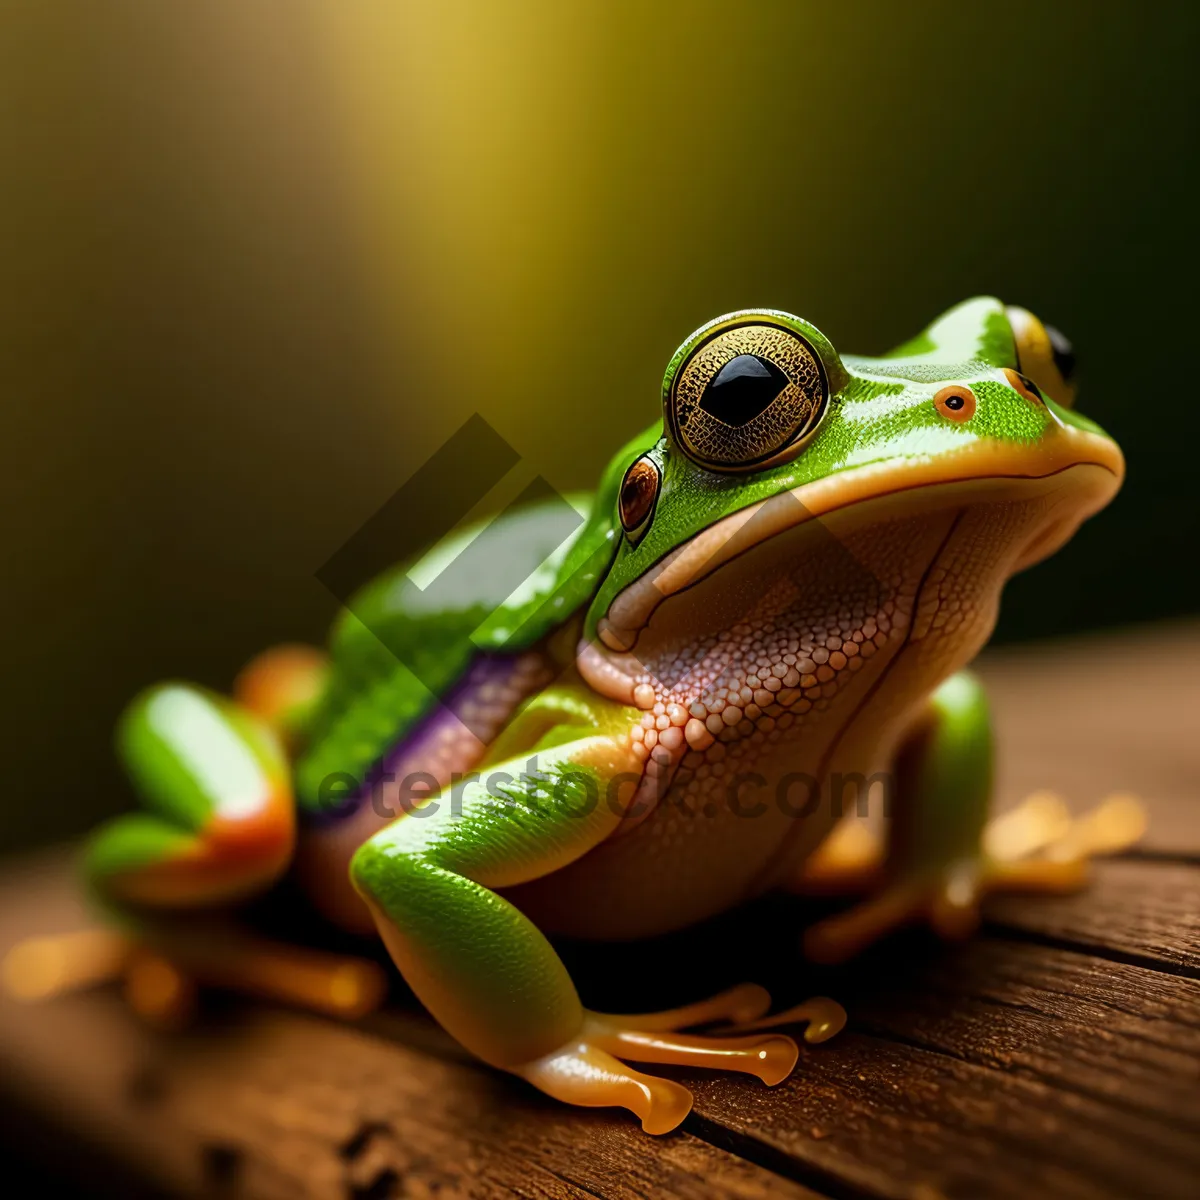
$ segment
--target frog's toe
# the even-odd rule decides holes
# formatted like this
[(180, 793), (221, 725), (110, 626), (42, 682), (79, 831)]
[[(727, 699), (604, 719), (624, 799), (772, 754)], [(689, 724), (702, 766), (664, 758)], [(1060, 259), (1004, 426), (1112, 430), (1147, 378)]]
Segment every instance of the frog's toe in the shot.
[(1058, 798), (1046, 793), (1036, 793), (1012, 811), (995, 819), (984, 832), (983, 890), (989, 892), (1058, 893), (1074, 891), (1084, 885), (1091, 858), (1118, 853), (1138, 843), (1146, 828), (1146, 816), (1141, 803), (1129, 795), (1115, 794), (1081, 816), (1072, 817)]
[(1016, 863), (996, 864), (969, 858), (946, 867), (935, 875), (896, 879), (877, 894), (845, 912), (815, 924), (804, 936), (804, 951), (812, 961), (828, 964), (844, 962), (886, 935), (902, 927), (924, 923), (946, 940), (959, 940), (970, 935), (979, 925), (982, 900), (987, 893), (1005, 890), (1069, 891), (1078, 889), (1086, 879), (1086, 862), (1076, 859), (1058, 862), (1039, 859)]
[(675, 1129), (684, 1119), (692, 1107), (692, 1095), (687, 1089), (672, 1081), (643, 1074), (630, 1068), (599, 1046), (581, 1040), (517, 1069), (515, 1073), (552, 1097), (570, 1104), (588, 1107), (624, 1107), (638, 1116), (645, 1131), (651, 1134), (663, 1134)]
[(1044, 869), (1085, 863), (1092, 857), (1120, 852), (1135, 844), (1146, 831), (1145, 809), (1135, 797), (1122, 794), (1111, 795), (1099, 805), (1078, 817), (1072, 817), (1063, 802), (1054, 794), (1034, 793), (1015, 808), (990, 822), (983, 834), (983, 851), (993, 879), (1010, 886), (1025, 872), (1033, 881), (1043, 877), (1054, 887), (1055, 871)]
[(624, 1107), (638, 1116), (646, 1133), (661, 1134), (675, 1129), (691, 1110), (692, 1093), (676, 1082), (642, 1073), (623, 1060), (729, 1070), (752, 1074), (771, 1086), (782, 1082), (793, 1070), (799, 1054), (795, 1041), (783, 1035), (751, 1036), (698, 1036), (666, 1031), (636, 1029), (620, 1023), (621, 1019), (588, 1013), (579, 1037), (551, 1054), (513, 1069), (514, 1073), (561, 1101), (587, 1107)]
[[(691, 1109), (691, 1094), (677, 1083), (638, 1072), (626, 1065), (628, 1061), (734, 1071), (753, 1075), (772, 1087), (790, 1076), (800, 1052), (791, 1036), (761, 1032), (778, 1025), (808, 1022), (806, 1040), (816, 1043), (834, 1035), (846, 1021), (844, 1011), (833, 1002), (819, 998), (770, 1017), (763, 1015), (770, 1006), (770, 994), (756, 984), (742, 984), (707, 1000), (674, 1009), (642, 1014), (606, 1014), (587, 1011), (579, 1035), (557, 1051), (512, 1070), (548, 1094), (569, 1103), (585, 1106), (621, 1106), (637, 1114), (648, 1133), (665, 1133), (677, 1127)], [(720, 1023), (722, 1027), (708, 1034), (681, 1033), (680, 1027)]]
[(198, 996), (197, 979), (174, 962), (150, 950), (139, 948), (134, 950), (125, 968), (124, 993), (126, 1001), (135, 1014), (149, 1024), (163, 1029), (176, 1030), (188, 1024), (195, 1012)]
[(741, 1036), (699, 1035), (639, 1029), (611, 1017), (589, 1014), (585, 1026), (585, 1036), (588, 1043), (616, 1057), (641, 1062), (731, 1070), (754, 1075), (770, 1086), (780, 1083), (791, 1073), (800, 1054), (792, 1038), (779, 1034)]
[(125, 999), (135, 1013), (152, 1025), (173, 1029), (185, 1024), (193, 1011), (196, 998), (196, 981), (175, 963), (115, 930), (97, 928), (29, 938), (14, 945), (0, 962), (0, 986), (11, 998), (26, 1002), (38, 1002), (100, 985), (123, 983)]
[(381, 967), (373, 961), (260, 939), (229, 925), (194, 922), (187, 923), (150, 923), (135, 936), (100, 928), (31, 938), (16, 944), (0, 961), (0, 987), (16, 999), (35, 1002), (110, 983), (122, 983), (126, 1000), (135, 1013), (154, 1025), (176, 1027), (187, 1022), (195, 1006), (198, 990), (210, 988), (256, 997), (345, 1019), (356, 1019), (376, 1009), (386, 995), (387, 979)]
[(832, 1038), (844, 1028), (847, 1020), (847, 1014), (840, 1004), (830, 998), (817, 996), (780, 1012), (722, 1027), (715, 1032), (722, 1034), (742, 1034), (794, 1024), (805, 1024), (804, 1040), (810, 1044), (819, 1044)]
[(877, 894), (848, 911), (816, 924), (805, 936), (805, 951), (813, 960), (827, 963), (845, 960), (885, 934), (901, 926), (924, 921), (945, 938), (962, 938), (979, 925), (981, 904), (986, 895), (1005, 892), (1065, 893), (1077, 890), (1085, 884), (1091, 858), (1124, 850), (1138, 841), (1145, 829), (1144, 809), (1134, 798), (1116, 794), (1080, 817), (1072, 817), (1062, 800), (1049, 793), (1036, 793), (1014, 809), (991, 822), (985, 830), (980, 854), (928, 871), (898, 875)]

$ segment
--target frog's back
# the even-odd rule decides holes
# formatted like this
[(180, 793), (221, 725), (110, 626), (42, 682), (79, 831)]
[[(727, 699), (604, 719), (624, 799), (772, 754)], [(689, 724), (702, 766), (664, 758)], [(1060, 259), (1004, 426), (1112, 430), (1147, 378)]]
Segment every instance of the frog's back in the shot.
[(330, 675), (294, 767), (296, 796), (304, 831), (299, 852), (301, 874), (321, 885), (312, 889), (330, 916), (345, 924), (361, 924), (362, 914), (346, 884), (348, 860), (357, 846), (415, 801), (472, 769), (521, 703), (553, 678), (556, 668), (546, 643), (589, 598), (612, 549), (605, 523), (594, 518), (593, 497), (575, 495), (518, 508), (443, 540), (419, 560), (398, 565), (377, 577), (351, 598), (332, 631)]
[(595, 577), (587, 568), (587, 552), (598, 539), (588, 537), (592, 498), (582, 495), (525, 506), (446, 538), (417, 561), (401, 563), (372, 580), (351, 598), (332, 631), (330, 680), (312, 718), (306, 747), (296, 763), (297, 796), (302, 809), (320, 810), (328, 805), (322, 795), (332, 775), (348, 775), (360, 781), (391, 747), (412, 732), (468, 675), (487, 675), (494, 683), (505, 662), (520, 662), (587, 597)]

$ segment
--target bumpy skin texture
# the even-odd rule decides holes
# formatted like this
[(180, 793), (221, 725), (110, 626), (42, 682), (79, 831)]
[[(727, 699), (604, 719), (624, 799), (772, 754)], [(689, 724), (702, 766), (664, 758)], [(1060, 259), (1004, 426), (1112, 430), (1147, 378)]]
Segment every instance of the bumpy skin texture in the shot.
[[(573, 499), (584, 523), (561, 545), (548, 507), (508, 515), (487, 533), (492, 552), (528, 565), (524, 584), (505, 596), (484, 563), (434, 610), (406, 564), (365, 587), (335, 627), (329, 664), (285, 655), (249, 669), (237, 703), (219, 709), (224, 735), (203, 743), (183, 728), (164, 738), (145, 703), (126, 718), (125, 754), (136, 775), (166, 761), (147, 790), (167, 821), (175, 808), (193, 840), (229, 805), (228, 774), (203, 767), (204, 752), (262, 762), (276, 792), (286, 789), (269, 725), (299, 749), (292, 776), (305, 827), (298, 863), (324, 911), (350, 926), (377, 929), (401, 971), (438, 1020), (476, 1054), (575, 1104), (625, 1104), (656, 1133), (682, 1120), (688, 1102), (682, 1088), (626, 1069), (620, 1058), (727, 1065), (775, 1082), (790, 1070), (796, 1049), (786, 1037), (701, 1039), (675, 1033), (701, 1011), (621, 1019), (587, 1013), (545, 932), (606, 938), (648, 935), (699, 920), (770, 888), (834, 881), (882, 885), (876, 897), (810, 934), (811, 951), (832, 958), (915, 916), (951, 932), (968, 928), (981, 894), (996, 883), (1056, 886), (1068, 877), (1042, 863), (1032, 870), (984, 849), (991, 754), (986, 702), (964, 667), (988, 638), (1006, 578), (1054, 550), (1118, 490), (1121, 452), (1100, 429), (1067, 408), (1074, 396), (1037, 318), (984, 297), (958, 306), (887, 359), (843, 358), (811, 323), (771, 310), (733, 314), (698, 330), (670, 361), (663, 384), (664, 418), (616, 454), (594, 497)], [(166, 838), (156, 850), (136, 829), (117, 827), (99, 836), (91, 873), (99, 889), (146, 904), (157, 894), (137, 884), (148, 871), (169, 877), (180, 846)], [(851, 856), (831, 834), (849, 781), (894, 780), (899, 812), (892, 849)], [(760, 998), (741, 989), (704, 1007), (703, 1014), (762, 1029)], [(424, 774), (423, 790), (382, 808), (376, 803), (387, 772)], [(262, 841), (258, 878), (271, 878), (290, 826)], [(437, 548), (427, 573), (450, 563), (477, 531)], [(1008, 845), (1043, 845), (1038, 829), (1026, 829)], [(816, 1028), (834, 1030), (826, 1010), (806, 1009)], [(621, 488), (626, 471), (638, 460), (636, 487)]]

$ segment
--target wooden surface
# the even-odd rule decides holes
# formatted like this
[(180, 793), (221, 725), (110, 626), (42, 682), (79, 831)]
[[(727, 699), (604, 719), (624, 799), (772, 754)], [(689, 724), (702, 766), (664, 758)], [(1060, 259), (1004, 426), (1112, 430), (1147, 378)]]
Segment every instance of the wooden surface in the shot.
[[(812, 910), (776, 900), (647, 947), (564, 948), (587, 1001), (598, 1007), (644, 1007), (687, 999), (743, 977), (767, 983), (780, 1003), (824, 992), (847, 1005), (851, 1024), (830, 1044), (805, 1050), (791, 1079), (771, 1090), (741, 1076), (672, 1072), (695, 1092), (696, 1108), (678, 1134), (651, 1140), (625, 1114), (567, 1109), (467, 1059), (401, 992), (386, 1011), (352, 1028), (297, 1012), (224, 1002), (185, 1035), (156, 1035), (135, 1023), (116, 995), (103, 990), (35, 1007), (0, 1001), (0, 1094), (29, 1155), (43, 1154), (114, 1195), (132, 1195), (134, 1183), (169, 1194), (374, 1200), (392, 1196), (791, 1197), (1195, 1197), (1200, 1182), (1200, 628), (1181, 626), (1112, 639), (996, 655), (984, 664), (1000, 728), (1002, 800), (1050, 784), (1081, 808), (1118, 789), (1138, 792), (1152, 813), (1143, 850), (1101, 866), (1088, 893), (1060, 900), (996, 900), (982, 935), (964, 947), (944, 949), (920, 934), (895, 938), (848, 969), (818, 971), (802, 963), (795, 944)], [(0, 874), (0, 950), (28, 933), (76, 927), (83, 915), (63, 854), (51, 854)]]

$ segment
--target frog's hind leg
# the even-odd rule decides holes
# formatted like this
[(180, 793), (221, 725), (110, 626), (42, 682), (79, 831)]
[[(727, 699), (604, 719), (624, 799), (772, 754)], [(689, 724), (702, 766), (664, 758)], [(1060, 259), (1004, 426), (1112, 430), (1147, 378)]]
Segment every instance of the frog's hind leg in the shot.
[[(97, 830), (86, 849), (85, 874), (93, 891), (121, 925), (127, 953), (120, 967), (131, 1008), (150, 1021), (166, 1025), (180, 1024), (192, 1009), (201, 957), (229, 961), (226, 933), (216, 938), (203, 911), (232, 905), (268, 887), (285, 869), (294, 850), (295, 822), (287, 764), (279, 737), (265, 721), (240, 704), (191, 685), (172, 683), (149, 688), (124, 711), (117, 732), (117, 751), (144, 805), (144, 811), (119, 816)], [(43, 948), (43, 962), (54, 961), (49, 945)]]
[(718, 1021), (746, 1022), (760, 1017), (768, 1001), (761, 989), (745, 986), (703, 1003), (664, 1013), (621, 1016), (586, 1011), (563, 963), (541, 931), (498, 891), (551, 874), (601, 843), (621, 820), (602, 796), (610, 781), (636, 777), (638, 761), (625, 743), (591, 736), (538, 752), (536, 773), (522, 760), (496, 764), (491, 778), (509, 781), (493, 790), (473, 782), (448, 802), (445, 795), (380, 832), (360, 848), (352, 863), (353, 878), (396, 965), (426, 1007), (455, 1038), (484, 1061), (518, 1075), (554, 1097), (582, 1106), (622, 1106), (638, 1114), (646, 1131), (660, 1134), (677, 1126), (691, 1108), (691, 1094), (679, 1084), (634, 1070), (626, 1061), (679, 1064), (744, 1071), (773, 1085), (790, 1073), (799, 1051), (790, 1037), (728, 1031), (712, 1036), (678, 1033), (679, 1028)]
[[(932, 697), (927, 721), (902, 749), (895, 770), (895, 812), (889, 844), (867, 845), (860, 830), (854, 852), (819, 855), (799, 882), (798, 891), (848, 890), (857, 875), (864, 885), (879, 884), (875, 894), (847, 912), (821, 922), (807, 932), (806, 952), (820, 961), (841, 961), (897, 926), (924, 919), (946, 937), (964, 936), (977, 926), (982, 898), (998, 891), (1065, 892), (1083, 886), (1091, 857), (1118, 851), (1136, 842), (1145, 828), (1141, 806), (1129, 797), (1114, 796), (1084, 816), (1073, 818), (1060, 800), (1047, 794), (1033, 795), (1017, 808), (987, 822), (992, 786), (992, 745), (989, 713), (981, 684), (965, 671), (949, 679)], [(837, 889), (822, 887), (833, 880)]]
[(89, 880), (103, 898), (120, 904), (162, 910), (208, 907), (240, 900), (267, 887), (279, 877), (290, 861), (295, 841), (295, 815), (287, 762), (277, 735), (241, 705), (195, 686), (171, 683), (152, 687), (135, 699), (122, 716), (117, 735), (118, 753), (147, 811), (121, 816), (97, 830), (87, 850), (86, 869)]
[(186, 1013), (196, 984), (227, 987), (341, 1015), (353, 1015), (373, 1005), (382, 995), (385, 980), (374, 964), (253, 939), (223, 912), (271, 885), (288, 866), (296, 834), (289, 770), (278, 735), (241, 704), (190, 685), (166, 683), (141, 694), (127, 709), (118, 727), (118, 751), (145, 804), (145, 811), (119, 817), (97, 830), (86, 851), (85, 872), (92, 891), (116, 919), (119, 928), (31, 939), (14, 947), (4, 961), (3, 978), (8, 990), (31, 1000), (122, 977), (130, 1003), (142, 1016), (172, 1025)]
[(329, 673), (329, 658), (325, 651), (302, 644), (284, 644), (263, 652), (249, 662), (235, 679), (232, 690), (235, 701), (271, 728), (279, 737), (288, 751), (292, 753), (303, 740), (316, 704), (324, 692)]

